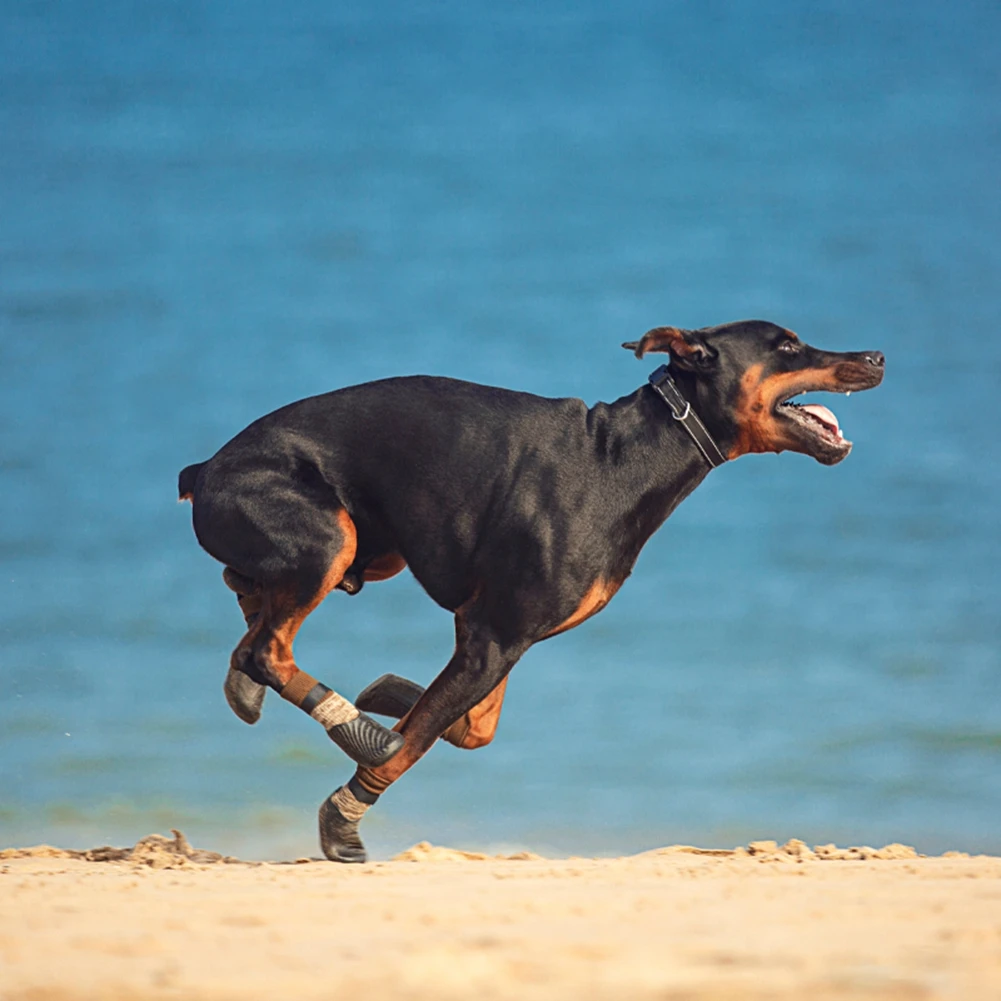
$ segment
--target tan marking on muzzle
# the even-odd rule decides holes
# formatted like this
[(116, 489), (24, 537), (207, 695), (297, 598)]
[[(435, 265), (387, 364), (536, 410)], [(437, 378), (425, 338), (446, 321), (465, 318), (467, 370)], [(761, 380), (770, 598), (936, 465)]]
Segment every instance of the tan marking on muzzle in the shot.
[(830, 368), (812, 369), (776, 374), (762, 378), (763, 365), (759, 364), (749, 368), (742, 378), (739, 396), (734, 415), (738, 430), (737, 438), (726, 457), (731, 460), (748, 453), (779, 452), (793, 444), (776, 418), (774, 408), (777, 401), (800, 391), (824, 390), (839, 391), (840, 383), (836, 374), (836, 366)]

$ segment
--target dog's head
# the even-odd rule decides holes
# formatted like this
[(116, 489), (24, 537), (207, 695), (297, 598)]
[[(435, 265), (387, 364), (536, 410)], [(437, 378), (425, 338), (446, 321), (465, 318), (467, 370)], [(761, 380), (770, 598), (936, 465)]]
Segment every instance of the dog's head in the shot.
[(648, 331), (639, 341), (623, 344), (640, 358), (651, 351), (670, 354), (670, 370), (727, 457), (731, 459), (747, 453), (798, 451), (830, 466), (846, 458), (853, 445), (842, 434), (837, 418), (827, 407), (814, 403), (796, 404), (792, 399), (806, 392), (821, 391), (850, 393), (875, 387), (882, 381), (885, 363), (883, 353), (875, 351), (835, 353), (805, 345), (793, 332), (767, 321), (749, 320), (696, 330), (660, 327)]

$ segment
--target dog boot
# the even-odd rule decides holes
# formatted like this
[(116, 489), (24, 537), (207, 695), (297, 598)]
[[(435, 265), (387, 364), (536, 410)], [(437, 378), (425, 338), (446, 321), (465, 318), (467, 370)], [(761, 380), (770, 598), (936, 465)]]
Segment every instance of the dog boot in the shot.
[(411, 710), (425, 690), (422, 686), (405, 678), (392, 674), (384, 674), (365, 688), (358, 696), (355, 702), (356, 707), (360, 710), (399, 719), (403, 717)]
[(385, 763), (403, 747), (405, 739), (400, 733), (386, 728), (362, 712), (360, 713), (352, 720), (329, 727), (327, 733), (331, 740), (353, 760), (360, 765), (373, 768)]
[[(267, 688), (246, 674), (231, 667), (224, 682), (224, 692), (228, 705), (240, 719), (249, 724), (254, 724), (259, 720)], [(264, 603), (259, 589), (255, 583), (227, 566), (222, 573), (224, 582), (236, 595), (248, 629), (257, 619)]]
[(386, 728), (361, 711), (353, 704), (305, 672), (298, 670), (280, 691), (281, 697), (300, 708), (323, 726), (331, 740), (358, 764), (368, 767), (377, 767), (385, 763), (403, 746), (405, 739), (400, 733)]
[(325, 857), (332, 861), (348, 863), (364, 863), (367, 859), (367, 853), (358, 833), (359, 823), (365, 812), (379, 797), (370, 793), (353, 780), (335, 791), (321, 806), (319, 812), (319, 831), (321, 848)]
[(240, 719), (249, 724), (254, 724), (259, 720), (266, 691), (266, 687), (256, 682), (243, 672), (230, 667), (224, 685), (224, 692), (228, 705)]
[[(385, 674), (365, 688), (356, 699), (355, 704), (359, 709), (398, 719), (403, 718), (414, 706), (426, 689), (411, 680), (392, 674)], [(468, 720), (464, 715), (449, 727), (440, 737), (455, 747), (463, 748), (463, 743), (469, 728)]]

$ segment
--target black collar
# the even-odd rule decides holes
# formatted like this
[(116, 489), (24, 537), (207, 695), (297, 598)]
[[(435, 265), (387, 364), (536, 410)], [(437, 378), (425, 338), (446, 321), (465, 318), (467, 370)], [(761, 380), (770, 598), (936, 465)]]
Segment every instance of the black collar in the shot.
[(670, 374), (667, 365), (662, 365), (649, 376), (649, 383), (671, 410), (673, 418), (681, 423), (711, 467), (716, 468), (727, 460), (689, 402), (680, 391)]

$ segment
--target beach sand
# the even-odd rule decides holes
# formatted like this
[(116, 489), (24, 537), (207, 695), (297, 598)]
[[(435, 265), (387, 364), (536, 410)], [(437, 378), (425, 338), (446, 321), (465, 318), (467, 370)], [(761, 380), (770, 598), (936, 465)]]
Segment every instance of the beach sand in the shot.
[(493, 857), (420, 844), (390, 861), (349, 867), (311, 860), (285, 863), (247, 863), (195, 850), (177, 835), (145, 839), (132, 850), (73, 853), (45, 847), (0, 851), (0, 996), (6, 1001), (124, 1001), (128, 999), (339, 999), (660, 999), (666, 1001), (889, 999), (1001, 999), (1001, 857), (920, 857), (903, 845), (874, 849), (812, 851), (800, 842), (759, 842), (732, 852), (676, 847), (615, 859), (545, 859), (529, 854)]

